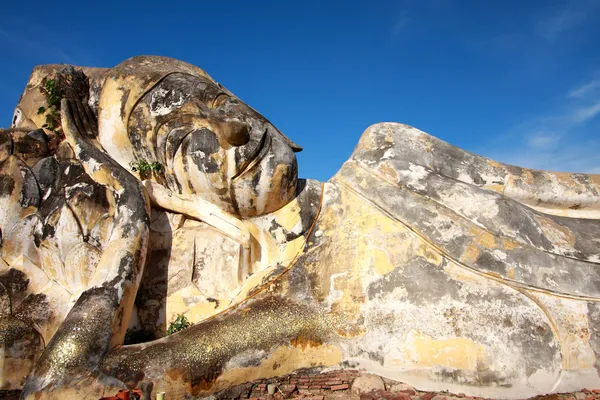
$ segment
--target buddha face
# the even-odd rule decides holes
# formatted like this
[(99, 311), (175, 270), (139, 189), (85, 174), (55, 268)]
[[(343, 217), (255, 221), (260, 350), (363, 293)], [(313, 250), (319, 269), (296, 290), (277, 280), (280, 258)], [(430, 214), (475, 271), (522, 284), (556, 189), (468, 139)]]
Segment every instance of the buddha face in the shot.
[(293, 199), (297, 182), (297, 164), (294, 152), (301, 150), (281, 133), (266, 119), (218, 84), (208, 78), (181, 73), (172, 73), (164, 78), (141, 98), (132, 111), (128, 125), (128, 134), (137, 157), (159, 161), (163, 166), (164, 184), (176, 192), (193, 196), (200, 196), (223, 209), (245, 218), (275, 211)]

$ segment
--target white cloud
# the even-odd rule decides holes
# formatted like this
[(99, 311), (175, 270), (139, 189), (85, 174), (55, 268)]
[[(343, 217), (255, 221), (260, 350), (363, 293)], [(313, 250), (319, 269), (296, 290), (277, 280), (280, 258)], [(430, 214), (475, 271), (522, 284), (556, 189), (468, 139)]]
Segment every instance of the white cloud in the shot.
[(488, 143), (485, 147), (480, 149), (479, 153), (499, 161), (528, 168), (570, 172), (600, 173), (600, 138), (596, 133), (600, 126), (596, 118), (600, 113), (600, 91), (593, 91), (599, 85), (593, 80), (570, 90), (563, 98), (562, 104), (558, 106), (556, 112), (538, 116), (530, 119), (514, 127), (511, 131), (496, 139), (495, 144)]
[(535, 26), (535, 33), (547, 40), (552, 41), (565, 32), (574, 28), (582, 22), (589, 14), (589, 13), (594, 6), (594, 4), (590, 2), (581, 1), (569, 4), (568, 4), (563, 8), (546, 15), (539, 20)]
[(595, 90), (600, 89), (600, 80), (593, 80), (589, 82), (571, 90), (569, 93), (569, 97), (576, 98), (581, 98), (586, 96), (594, 92)]
[(574, 122), (578, 124), (583, 123), (593, 118), (600, 113), (600, 101), (597, 102), (589, 106), (580, 107), (573, 112), (572, 117)]
[(392, 29), (392, 34), (395, 35), (399, 34), (400, 32), (408, 22), (408, 19), (406, 10), (402, 10), (399, 17), (394, 25)]
[(544, 150), (548, 149), (553, 148), (557, 145), (560, 139), (560, 135), (555, 134), (543, 133), (534, 133), (528, 140), (528, 144), (531, 148), (536, 149)]

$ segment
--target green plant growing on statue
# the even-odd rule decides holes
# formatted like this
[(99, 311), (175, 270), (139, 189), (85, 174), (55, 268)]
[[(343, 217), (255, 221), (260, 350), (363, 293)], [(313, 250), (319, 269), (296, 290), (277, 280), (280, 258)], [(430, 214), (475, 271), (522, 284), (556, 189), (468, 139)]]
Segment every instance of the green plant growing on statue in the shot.
[(142, 158), (135, 161), (130, 162), (130, 167), (133, 172), (138, 172), (141, 178), (147, 178), (151, 173), (158, 172), (162, 170), (162, 166), (159, 162), (155, 162), (149, 163), (146, 159)]
[(63, 92), (57, 84), (55, 79), (51, 79), (43, 78), (40, 90), (45, 97), (46, 97), (47, 107), (42, 106), (38, 108), (37, 113), (39, 115), (46, 113), (46, 123), (41, 126), (53, 132), (60, 127), (60, 102), (63, 96)]
[(169, 325), (167, 330), (166, 333), (167, 336), (177, 332), (185, 329), (193, 325), (193, 324), (189, 322), (185, 316), (181, 314), (178, 314), (177, 318)]
[(61, 100), (65, 98), (81, 100), (85, 102), (89, 94), (89, 81), (86, 75), (81, 70), (77, 70), (71, 66), (65, 66), (52, 77), (47, 76), (43, 78), (39, 89), (46, 101), (46, 105), (38, 108), (37, 113), (39, 115), (45, 114), (45, 123), (42, 127), (51, 132), (55, 132), (62, 141), (64, 137), (61, 131)]

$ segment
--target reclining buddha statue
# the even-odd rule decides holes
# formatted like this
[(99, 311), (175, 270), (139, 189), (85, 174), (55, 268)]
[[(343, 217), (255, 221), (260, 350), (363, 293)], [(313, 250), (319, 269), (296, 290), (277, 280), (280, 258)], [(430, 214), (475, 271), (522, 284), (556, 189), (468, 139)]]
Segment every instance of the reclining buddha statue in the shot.
[[(108, 69), (51, 65), (36, 67), (17, 106), (11, 128), (0, 132), (0, 340), (0, 389), (22, 389), (22, 398), (98, 399), (124, 387), (148, 387), (173, 399), (206, 396), (244, 382), (289, 374), (307, 368), (317, 370), (358, 369), (408, 383), (422, 390), (445, 390), (492, 398), (519, 398), (600, 386), (600, 175), (544, 172), (503, 164), (464, 151), (412, 127), (396, 123), (378, 123), (365, 130), (350, 158), (328, 183), (298, 179), (295, 153), (302, 149), (198, 67), (163, 57), (139, 56)], [(185, 317), (194, 325), (173, 334), (166, 328)]]

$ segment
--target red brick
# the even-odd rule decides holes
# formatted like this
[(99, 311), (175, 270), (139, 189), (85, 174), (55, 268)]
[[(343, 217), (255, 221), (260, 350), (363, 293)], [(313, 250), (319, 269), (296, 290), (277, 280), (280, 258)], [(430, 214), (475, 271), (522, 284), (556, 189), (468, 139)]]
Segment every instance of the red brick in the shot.
[(421, 398), (419, 399), (424, 400), (430, 400), (437, 395), (434, 393), (425, 393), (419, 397)]
[(299, 383), (306, 383), (310, 382), (310, 379), (306, 378), (301, 378), (300, 380), (299, 378)]
[(346, 382), (346, 384), (343, 384), (331, 386), (331, 390), (334, 391), (341, 390), (345, 390), (349, 388), (349, 386)]
[(322, 395), (319, 395), (315, 396), (305, 397), (304, 400), (324, 400), (324, 396)]
[(311, 385), (310, 384), (309, 389), (320, 389), (323, 387), (320, 385)]

